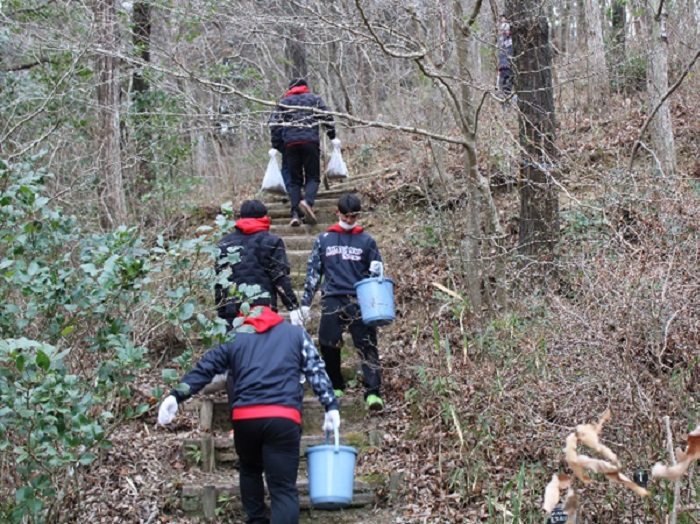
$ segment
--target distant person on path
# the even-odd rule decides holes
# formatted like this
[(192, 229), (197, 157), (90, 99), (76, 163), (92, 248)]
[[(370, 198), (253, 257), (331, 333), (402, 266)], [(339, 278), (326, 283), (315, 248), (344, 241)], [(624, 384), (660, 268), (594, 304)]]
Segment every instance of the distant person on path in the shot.
[(341, 352), (343, 331), (349, 330), (355, 346), (361, 354), (366, 406), (371, 410), (379, 410), (384, 407), (380, 392), (381, 382), (381, 369), (377, 346), (377, 329), (367, 325), (363, 322), (354, 284), (374, 274), (383, 273), (382, 259), (375, 240), (357, 224), (361, 211), (361, 201), (356, 195), (342, 195), (338, 201), (336, 212), (339, 222), (329, 228), (316, 239), (307, 264), (307, 271), (301, 309), (304, 319), (308, 317), (309, 309), (316, 291), (321, 287), (321, 306), (322, 312), (319, 331), (319, 344), (336, 396), (342, 396), (345, 385), (341, 372)]
[[(283, 162), (286, 157), (290, 175), (291, 226), (300, 226), (300, 214), (304, 215), (306, 224), (316, 224), (317, 220), (313, 208), (320, 183), (320, 138), (319, 125), (325, 126), (327, 137), (336, 143), (336, 135), (333, 116), (322, 114), (316, 111), (328, 112), (328, 108), (321, 97), (310, 92), (306, 80), (299, 78), (291, 81), (287, 92), (270, 118), (271, 137), (272, 147), (283, 152)], [(300, 109), (288, 109), (282, 106), (294, 106)], [(304, 190), (304, 198), (302, 199), (302, 186)]]
[(497, 45), (498, 51), (498, 89), (503, 94), (504, 99), (508, 99), (512, 92), (514, 80), (514, 73), (512, 67), (512, 59), (514, 52), (511, 35), (510, 26), (505, 15), (501, 15), (501, 21), (500, 28), (501, 34), (498, 39)]
[[(234, 382), (232, 419), (235, 432), (234, 443), (240, 463), (239, 471), (241, 502), (250, 523), (298, 524), (300, 516), (299, 499), (296, 485), (299, 465), (301, 432), (302, 402), (305, 391), (299, 376), (304, 375), (326, 411), (323, 427), (323, 431), (333, 431), (340, 426), (338, 404), (324, 365), (310, 337), (303, 329), (290, 324), (267, 306), (257, 306), (245, 319), (242, 326), (252, 331), (237, 330), (233, 340), (210, 349), (180, 382), (189, 388), (185, 394), (176, 387), (160, 405), (157, 423), (164, 425), (171, 423), (178, 410), (178, 404), (200, 391), (217, 374), (228, 372)], [(271, 503), (271, 521), (267, 518), (264, 492), (263, 473), (268, 487)]]

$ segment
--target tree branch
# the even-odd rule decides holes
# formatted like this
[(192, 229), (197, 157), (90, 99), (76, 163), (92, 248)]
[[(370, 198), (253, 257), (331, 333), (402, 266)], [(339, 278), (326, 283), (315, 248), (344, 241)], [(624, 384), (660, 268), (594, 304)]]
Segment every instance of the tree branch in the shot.
[[(674, 452), (673, 439), (670, 426), (670, 420), (668, 415), (663, 418), (665, 424), (667, 436), (667, 443), (671, 464), (675, 466), (677, 463), (676, 457)], [(678, 501), (680, 497), (680, 481), (677, 479), (674, 483), (674, 497), (673, 504), (669, 518), (669, 524), (676, 524), (677, 518)]]
[(8, 65), (7, 67), (3, 67), (0, 71), (4, 73), (12, 72), (16, 72), (24, 70), (27, 70), (40, 65), (51, 61), (47, 59), (40, 59), (30, 63), (15, 65)]
[(662, 105), (675, 90), (679, 87), (694, 65), (700, 56), (700, 48), (684, 70), (678, 79), (659, 100), (645, 121), (641, 129), (638, 137), (633, 146), (628, 170), (632, 169), (634, 162), (636, 153), (640, 146), (640, 143), (651, 121)]
[(355, 3), (364, 25), (370, 33), (374, 41), (379, 45), (383, 52), (389, 56), (396, 58), (412, 59), (416, 60), (422, 58), (427, 54), (427, 50), (423, 49), (417, 53), (403, 54), (392, 51), (388, 48), (383, 40), (376, 33), (373, 26), (369, 20), (359, 0), (355, 0)]
[(658, 9), (655, 15), (654, 19), (658, 21), (660, 18), (663, 10), (664, 0), (660, 0)]
[(482, 3), (482, 0), (477, 0), (475, 4), (474, 8), (467, 22), (462, 27), (463, 33), (465, 37), (469, 36), (468, 33), (471, 26), (475, 23), (480, 11)]
[[(224, 93), (236, 96), (249, 101), (257, 103), (263, 106), (274, 108), (279, 106), (285, 109), (301, 109), (321, 115), (329, 115), (340, 118), (351, 123), (363, 126), (410, 133), (435, 139), (439, 141), (462, 145), (467, 145), (464, 138), (455, 136), (444, 135), (430, 131), (426, 129), (413, 126), (400, 125), (387, 122), (366, 120), (346, 113), (330, 111), (322, 111), (315, 108), (281, 105), (276, 101), (259, 98), (248, 94), (236, 88), (232, 85), (208, 80), (198, 77), (194, 72), (189, 70), (173, 56), (169, 57), (176, 66), (182, 71), (180, 72), (151, 63), (147, 63), (138, 58), (117, 53), (116, 56), (126, 63), (132, 64), (170, 75), (176, 78), (192, 80), (202, 85), (217, 89), (219, 93)], [(115, 55), (109, 51), (97, 48), (91, 51), (105, 55)]]

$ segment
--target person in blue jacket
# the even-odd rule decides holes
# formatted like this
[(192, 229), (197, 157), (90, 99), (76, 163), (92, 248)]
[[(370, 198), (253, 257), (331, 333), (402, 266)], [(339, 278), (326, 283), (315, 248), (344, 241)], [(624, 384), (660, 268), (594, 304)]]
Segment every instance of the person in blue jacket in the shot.
[(290, 320), (299, 325), (309, 316), (309, 310), (316, 291), (321, 287), (321, 318), (319, 332), (319, 346), (337, 397), (342, 396), (345, 385), (341, 372), (341, 354), (343, 330), (348, 329), (361, 356), (366, 405), (371, 410), (380, 410), (384, 407), (381, 395), (381, 369), (377, 346), (377, 329), (363, 322), (354, 284), (366, 278), (383, 271), (382, 259), (375, 240), (357, 224), (361, 211), (361, 201), (356, 195), (349, 194), (339, 197), (336, 211), (339, 221), (316, 238), (308, 263), (304, 291), (300, 310), (291, 311)]
[[(164, 425), (171, 423), (178, 410), (178, 404), (195, 394), (208, 384), (215, 375), (228, 371), (234, 382), (234, 392), (232, 418), (234, 429), (234, 445), (240, 461), (240, 488), (242, 505), (250, 523), (298, 524), (300, 512), (298, 491), (296, 486), (300, 453), (302, 402), (305, 390), (299, 378), (304, 375), (326, 411), (323, 427), (324, 431), (335, 431), (340, 425), (338, 403), (324, 365), (311, 339), (304, 329), (290, 324), (267, 306), (255, 306), (245, 319), (232, 340), (208, 350), (192, 369), (180, 381), (187, 387), (173, 389), (160, 405), (157, 423)], [(271, 504), (271, 520), (267, 519), (264, 493), (263, 472), (269, 489)]]

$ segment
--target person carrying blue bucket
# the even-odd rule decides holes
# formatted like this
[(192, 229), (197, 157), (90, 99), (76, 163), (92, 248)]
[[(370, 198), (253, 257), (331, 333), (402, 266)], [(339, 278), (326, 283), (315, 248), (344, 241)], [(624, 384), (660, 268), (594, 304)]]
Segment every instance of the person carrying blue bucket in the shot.
[(361, 211), (361, 201), (356, 195), (349, 194), (339, 197), (336, 212), (338, 222), (319, 235), (315, 242), (308, 260), (304, 291), (300, 309), (291, 312), (290, 321), (300, 326), (309, 316), (309, 310), (317, 289), (321, 287), (321, 318), (319, 332), (319, 343), (326, 368), (337, 397), (341, 397), (345, 388), (345, 383), (341, 373), (341, 353), (343, 331), (348, 330), (361, 356), (366, 405), (371, 411), (383, 410), (384, 404), (381, 395), (381, 366), (378, 355), (376, 327), (363, 322), (354, 285), (370, 276), (383, 274), (382, 258), (375, 240), (357, 224)]
[[(324, 432), (336, 432), (340, 425), (338, 403), (323, 362), (307, 332), (290, 324), (268, 306), (255, 306), (243, 321), (243, 325), (235, 331), (235, 338), (206, 352), (193, 369), (182, 378), (180, 383), (188, 387), (173, 389), (160, 405), (157, 423), (164, 425), (171, 423), (177, 413), (179, 404), (206, 386), (214, 376), (227, 371), (234, 383), (232, 416), (234, 431), (234, 445), (240, 461), (240, 481), (241, 503), (250, 523), (298, 524), (300, 516), (299, 496), (296, 484), (300, 457), (301, 413), (304, 388), (299, 376), (304, 375), (326, 411), (323, 426)], [(267, 516), (264, 493), (263, 472), (267, 482), (271, 503), (271, 520)]]

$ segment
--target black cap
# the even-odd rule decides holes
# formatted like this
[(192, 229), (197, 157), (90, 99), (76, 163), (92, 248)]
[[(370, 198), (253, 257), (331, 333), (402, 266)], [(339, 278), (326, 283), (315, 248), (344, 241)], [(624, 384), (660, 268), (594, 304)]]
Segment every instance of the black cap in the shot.
[(257, 200), (247, 200), (241, 205), (240, 212), (240, 218), (261, 218), (266, 216), (268, 212), (267, 208), (261, 201)]
[(289, 85), (289, 89), (299, 86), (308, 86), (308, 85), (307, 81), (303, 78), (295, 78), (290, 81)]
[(340, 197), (337, 205), (338, 209), (342, 214), (349, 215), (359, 214), (361, 211), (361, 201), (356, 195), (352, 194), (348, 194)]

